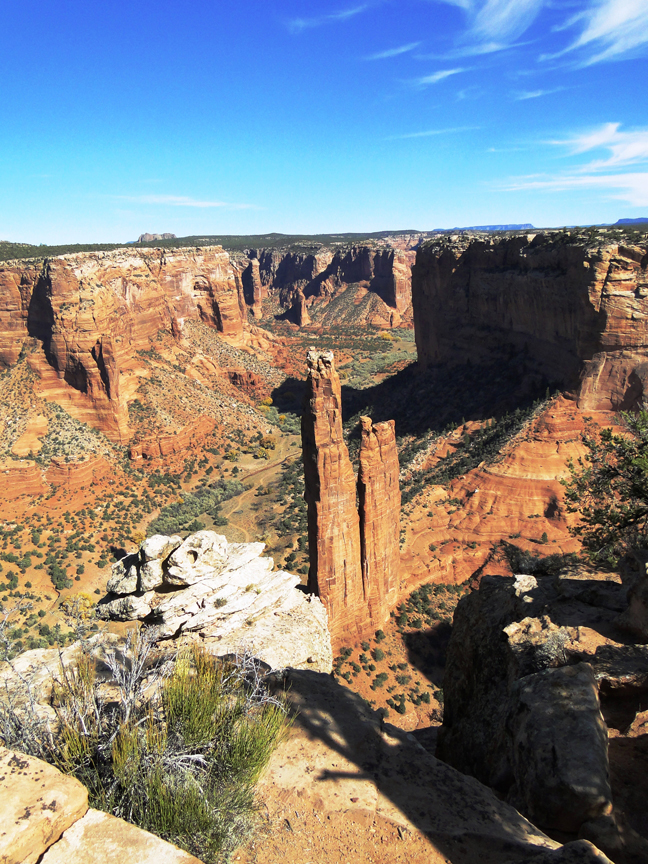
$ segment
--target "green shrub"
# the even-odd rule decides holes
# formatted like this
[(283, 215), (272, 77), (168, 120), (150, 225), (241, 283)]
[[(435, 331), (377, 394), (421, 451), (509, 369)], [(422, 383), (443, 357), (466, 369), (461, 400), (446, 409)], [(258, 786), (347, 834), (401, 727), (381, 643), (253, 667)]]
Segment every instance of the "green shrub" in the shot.
[[(0, 703), (0, 739), (5, 745), (44, 758), (88, 786), (91, 806), (119, 816), (187, 850), (209, 864), (226, 859), (251, 830), (255, 808), (254, 784), (289, 724), (284, 703), (266, 692), (251, 657), (234, 663), (213, 658), (199, 645), (181, 654), (166, 671), (151, 657), (152, 645), (141, 635), (129, 638), (122, 656), (108, 650), (107, 661), (120, 698), (101, 696), (94, 656), (84, 651), (76, 668), (62, 668), (53, 685), (52, 700), (61, 724), (53, 736), (33, 708), (33, 716), (21, 716), (15, 704)], [(141, 696), (145, 679), (150, 697), (144, 701)]]
[(385, 683), (388, 679), (388, 674), (384, 672), (377, 674), (371, 686), (373, 690), (383, 687)]

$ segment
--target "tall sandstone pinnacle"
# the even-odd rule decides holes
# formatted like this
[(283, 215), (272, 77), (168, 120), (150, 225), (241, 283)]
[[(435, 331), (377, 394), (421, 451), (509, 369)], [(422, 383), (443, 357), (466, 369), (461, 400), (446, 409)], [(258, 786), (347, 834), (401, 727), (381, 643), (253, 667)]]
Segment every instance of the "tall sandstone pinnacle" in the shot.
[(380, 627), (397, 601), (399, 565), (400, 561), (400, 515), (401, 497), (399, 485), (399, 464), (396, 444), (394, 420), (373, 424), (369, 417), (361, 417), (362, 430), (358, 487), (363, 585), (370, 618)]
[(356, 620), (357, 612), (365, 610), (362, 576), (359, 517), (356, 507), (356, 484), (353, 470), (343, 435), (340, 380), (335, 369), (333, 352), (310, 349), (307, 356), (308, 372), (306, 404), (302, 419), (302, 440), (305, 477), (305, 497), (307, 501), (310, 568), (309, 573), (309, 590), (320, 597), (328, 612), (332, 641), (337, 642), (344, 633), (353, 636), (367, 627), (366, 614), (360, 622)]
[[(396, 601), (399, 554), (399, 527), (400, 493), (398, 487), (398, 465), (393, 422), (372, 425), (370, 418), (363, 418), (363, 426), (360, 475), (357, 485), (346, 445), (343, 438), (340, 381), (335, 369), (333, 352), (310, 349), (307, 356), (308, 369), (307, 390), (302, 423), (302, 439), (305, 476), (305, 497), (307, 504), (310, 565), (308, 588), (320, 597), (328, 612), (331, 635), (334, 647), (345, 641), (364, 637), (383, 625)], [(356, 504), (356, 492), (360, 496), (360, 513)]]

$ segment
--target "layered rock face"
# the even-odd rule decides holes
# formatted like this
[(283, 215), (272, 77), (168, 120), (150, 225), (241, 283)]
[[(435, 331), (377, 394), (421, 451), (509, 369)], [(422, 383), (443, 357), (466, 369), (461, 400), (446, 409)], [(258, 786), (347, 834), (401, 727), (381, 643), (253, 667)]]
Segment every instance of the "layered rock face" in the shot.
[[(308, 590), (319, 596), (327, 609), (333, 640), (358, 628), (364, 633), (367, 626), (362, 576), (359, 517), (356, 505), (356, 481), (343, 435), (340, 381), (336, 371), (332, 351), (320, 352), (311, 349), (308, 354), (308, 371), (307, 394), (302, 421), (302, 440), (305, 481), (305, 495), (308, 511), (309, 556), (310, 562)], [(361, 621), (355, 621), (359, 612)]]
[[(372, 425), (370, 418), (362, 418), (362, 439), (360, 455), (360, 472), (357, 485), (343, 435), (340, 380), (335, 369), (333, 351), (320, 352), (310, 349), (307, 360), (309, 372), (304, 410), (302, 417), (302, 439), (309, 540), (309, 590), (320, 596), (328, 612), (333, 643), (338, 644), (346, 638), (361, 638), (383, 625), (396, 601), (399, 560), (400, 494), (398, 483), (398, 462), (393, 421)], [(359, 498), (359, 511), (356, 503), (356, 491)]]
[(628, 600), (620, 578), (571, 568), (552, 575), (484, 576), (478, 590), (462, 598), (456, 609), (444, 680), (444, 717), (438, 740), (437, 754), (451, 765), (491, 786), (541, 828), (575, 832), (614, 852), (626, 842), (630, 860), (645, 860), (648, 844), (631, 830), (619, 835), (612, 812), (608, 734), (626, 734), (636, 712), (639, 719), (648, 683), (648, 649), (628, 641), (622, 613)]
[(372, 424), (371, 418), (361, 417), (362, 433), (358, 482), (363, 587), (371, 621), (383, 622), (387, 614), (396, 604), (398, 597), (398, 580), (400, 561), (400, 515), (401, 498), (399, 484), (399, 466), (395, 435), (395, 421)]
[(43, 393), (50, 398), (68, 400), (71, 414), (102, 429), (112, 440), (125, 441), (129, 436), (126, 398), (122, 378), (131, 368), (136, 351), (148, 348), (150, 338), (163, 328), (179, 334), (185, 319), (198, 316), (225, 334), (234, 336), (242, 334), (245, 303), (228, 255), (219, 246), (193, 249), (163, 250), (124, 250), (66, 255), (43, 261), (17, 261), (0, 264), (0, 366), (13, 366), (23, 350), (37, 340), (42, 344), (42, 352), (29, 355), (30, 365), (40, 374)]
[(304, 311), (306, 306), (316, 307), (325, 304), (352, 284), (359, 284), (382, 301), (382, 307), (371, 313), (382, 326), (411, 325), (411, 267), (415, 259), (415, 251), (406, 249), (365, 246), (355, 246), (337, 250), (323, 249), (310, 253), (286, 252), (265, 249), (251, 250), (249, 263), (242, 262), (242, 279), (246, 301), (256, 317), (260, 317), (262, 300), (269, 295), (277, 295), (282, 306), (290, 309), (293, 322), (301, 326), (310, 323), (310, 318)]
[(413, 272), (412, 292), (417, 348), (423, 366), (439, 363), (484, 363), (519, 355), (520, 374), (529, 376), (538, 387), (543, 381), (577, 389), (579, 407), (589, 410), (612, 410), (633, 408), (642, 403), (648, 379), (648, 241), (640, 245), (625, 245), (563, 234), (526, 234), (502, 239), (465, 235), (429, 242), (419, 249)]
[(107, 585), (108, 595), (97, 610), (98, 617), (123, 621), (142, 620), (155, 640), (197, 634), (208, 646), (216, 645), (220, 655), (246, 649), (274, 668), (290, 666), (328, 672), (332, 666), (331, 639), (328, 631), (326, 611), (317, 597), (307, 596), (298, 588), (300, 577), (283, 571), (274, 571), (273, 559), (261, 556), (264, 543), (230, 544), (224, 536), (205, 530), (187, 537), (155, 535), (144, 541), (138, 550), (116, 563)]

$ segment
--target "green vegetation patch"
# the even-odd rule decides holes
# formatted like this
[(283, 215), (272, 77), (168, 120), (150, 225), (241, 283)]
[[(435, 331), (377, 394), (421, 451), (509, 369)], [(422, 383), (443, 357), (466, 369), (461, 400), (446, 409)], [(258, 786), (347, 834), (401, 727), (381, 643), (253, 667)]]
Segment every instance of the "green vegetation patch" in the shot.
[(212, 484), (208, 484), (198, 488), (191, 492), (181, 492), (181, 500), (163, 507), (158, 517), (150, 523), (147, 530), (149, 534), (159, 533), (160, 534), (189, 533), (203, 529), (205, 525), (198, 521), (197, 517), (204, 514), (210, 515), (218, 525), (222, 523), (219, 511), (223, 502), (241, 494), (246, 488), (240, 481), (220, 479)]
[[(153, 645), (141, 636), (129, 637), (123, 655), (107, 650), (107, 661), (118, 698), (99, 687), (96, 664), (87, 643), (76, 668), (63, 667), (55, 678), (51, 702), (61, 723), (53, 733), (28, 699), (21, 702), (4, 692), (0, 698), (0, 738), (6, 746), (43, 758), (88, 786), (91, 806), (122, 818), (185, 849), (208, 864), (225, 860), (253, 829), (255, 809), (254, 785), (273, 751), (290, 725), (284, 701), (271, 696), (264, 686), (253, 658), (230, 662), (211, 657), (198, 645), (173, 660), (153, 656)], [(145, 690), (155, 695), (142, 700), (141, 693)]]

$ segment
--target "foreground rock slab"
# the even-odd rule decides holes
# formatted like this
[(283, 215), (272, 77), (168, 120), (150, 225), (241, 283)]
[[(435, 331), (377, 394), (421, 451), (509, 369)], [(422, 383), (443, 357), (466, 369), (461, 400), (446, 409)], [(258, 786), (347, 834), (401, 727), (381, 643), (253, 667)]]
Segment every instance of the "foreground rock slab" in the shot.
[(50, 847), (38, 864), (90, 864), (90, 862), (115, 862), (129, 861), (138, 864), (202, 864), (197, 858), (152, 834), (107, 813), (91, 809), (64, 833), (60, 840)]
[(75, 822), (85, 814), (88, 808), (88, 791), (78, 780), (64, 775), (52, 766), (38, 759), (0, 747), (0, 863), (5, 864), (20, 864), (24, 862), (33, 862)]

